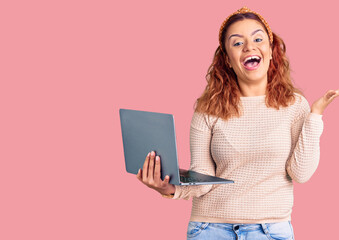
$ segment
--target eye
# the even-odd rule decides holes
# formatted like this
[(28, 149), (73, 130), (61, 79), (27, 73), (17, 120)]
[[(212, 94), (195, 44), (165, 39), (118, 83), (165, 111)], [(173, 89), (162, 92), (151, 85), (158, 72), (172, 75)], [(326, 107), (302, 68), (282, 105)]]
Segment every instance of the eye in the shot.
[(255, 42), (260, 42), (264, 39), (258, 38), (257, 38), (256, 37)]
[(232, 46), (238, 46), (243, 43), (241, 42), (237, 42)]

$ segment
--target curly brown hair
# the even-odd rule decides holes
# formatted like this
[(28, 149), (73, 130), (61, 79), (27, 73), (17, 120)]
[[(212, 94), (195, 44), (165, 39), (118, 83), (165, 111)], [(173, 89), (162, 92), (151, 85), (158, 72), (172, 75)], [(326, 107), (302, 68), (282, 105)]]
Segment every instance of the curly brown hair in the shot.
[[(227, 120), (232, 117), (240, 117), (242, 114), (242, 106), (240, 100), (240, 90), (236, 74), (233, 69), (226, 64), (226, 57), (227, 53), (224, 45), (222, 50), (219, 45), (215, 52), (212, 64), (209, 66), (207, 76), (206, 74), (207, 85), (202, 95), (195, 101), (195, 111), (222, 118), (222, 119)], [(295, 97), (294, 93), (298, 93), (303, 96), (302, 91), (294, 87), (290, 75), (290, 69), (289, 62), (286, 56), (286, 47), (284, 42), (277, 34), (273, 33), (272, 56), (269, 67), (267, 77), (268, 81), (266, 91), (266, 96), (265, 100), (266, 106), (278, 109), (281, 107), (286, 107), (295, 102)], [(264, 29), (267, 30), (259, 17), (252, 13), (244, 13), (232, 16), (226, 24), (221, 35), (222, 42), (224, 42), (227, 29), (232, 23), (246, 19), (252, 19), (256, 20), (263, 25)]]

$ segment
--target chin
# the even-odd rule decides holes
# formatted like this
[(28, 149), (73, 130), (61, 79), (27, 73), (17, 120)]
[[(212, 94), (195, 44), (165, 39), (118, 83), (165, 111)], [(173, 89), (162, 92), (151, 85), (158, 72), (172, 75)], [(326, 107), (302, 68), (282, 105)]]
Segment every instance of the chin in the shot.
[(263, 74), (257, 73), (259, 74), (253, 74), (247, 75), (247, 79), (251, 81), (259, 81), (265, 79), (267, 79), (267, 74)]

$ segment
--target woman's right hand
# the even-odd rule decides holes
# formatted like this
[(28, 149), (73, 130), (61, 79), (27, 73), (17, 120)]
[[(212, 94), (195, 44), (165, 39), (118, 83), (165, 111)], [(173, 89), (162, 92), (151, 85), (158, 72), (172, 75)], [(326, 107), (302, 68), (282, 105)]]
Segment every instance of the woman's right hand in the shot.
[(138, 179), (143, 183), (149, 187), (157, 191), (161, 194), (163, 195), (167, 195), (174, 194), (175, 192), (175, 187), (173, 184), (169, 184), (169, 179), (171, 178), (167, 175), (164, 180), (165, 181), (162, 181), (161, 176), (161, 169), (160, 158), (159, 156), (155, 156), (155, 152), (153, 151), (147, 155), (143, 166), (143, 170), (139, 169), (137, 176)]

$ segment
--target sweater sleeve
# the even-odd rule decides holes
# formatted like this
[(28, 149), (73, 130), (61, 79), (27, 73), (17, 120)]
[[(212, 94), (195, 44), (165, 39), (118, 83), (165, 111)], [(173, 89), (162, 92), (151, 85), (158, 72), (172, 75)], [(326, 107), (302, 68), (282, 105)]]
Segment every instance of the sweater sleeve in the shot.
[[(212, 133), (212, 117), (209, 118), (204, 114), (196, 112), (193, 115), (190, 127), (190, 144), (191, 160), (190, 169), (197, 172), (210, 175), (215, 176), (215, 164), (212, 158), (210, 149)], [(175, 185), (175, 193), (173, 199), (183, 199), (187, 200), (191, 197), (199, 197), (207, 193), (212, 189), (212, 185), (181, 186)]]
[(286, 169), (290, 177), (295, 181), (299, 183), (303, 183), (309, 180), (316, 170), (318, 166), (320, 158), (320, 137), (323, 131), (323, 126), (322, 115), (310, 112), (310, 108), (309, 104), (305, 98), (301, 95), (301, 101), (299, 109), (293, 122), (291, 127), (292, 143), (292, 151), (288, 160), (286, 164)]

